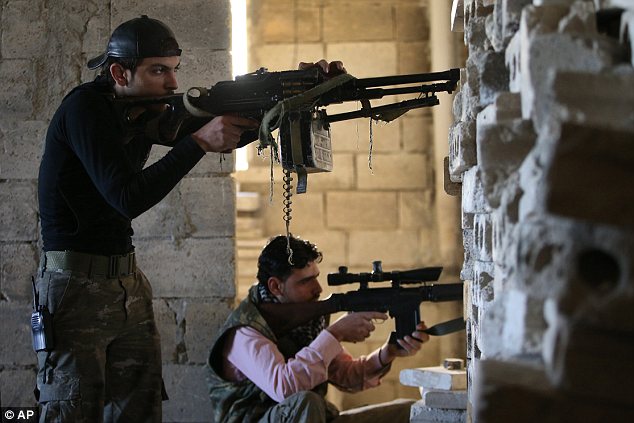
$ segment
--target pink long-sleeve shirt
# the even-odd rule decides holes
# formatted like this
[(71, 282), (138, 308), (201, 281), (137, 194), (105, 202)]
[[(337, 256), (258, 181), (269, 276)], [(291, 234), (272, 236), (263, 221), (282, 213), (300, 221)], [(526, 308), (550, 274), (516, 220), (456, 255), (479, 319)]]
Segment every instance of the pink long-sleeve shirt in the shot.
[(311, 389), (328, 380), (340, 389), (350, 392), (358, 391), (379, 385), (381, 377), (389, 370), (390, 366), (382, 366), (379, 360), (378, 349), (369, 355), (354, 359), (342, 346), (331, 333), (324, 329), (308, 346), (303, 348), (292, 358), (285, 360), (275, 343), (253, 328), (245, 326), (239, 328), (227, 337), (223, 351), (223, 376), (227, 379), (233, 381), (251, 380), (270, 397), (278, 402), (297, 392)]

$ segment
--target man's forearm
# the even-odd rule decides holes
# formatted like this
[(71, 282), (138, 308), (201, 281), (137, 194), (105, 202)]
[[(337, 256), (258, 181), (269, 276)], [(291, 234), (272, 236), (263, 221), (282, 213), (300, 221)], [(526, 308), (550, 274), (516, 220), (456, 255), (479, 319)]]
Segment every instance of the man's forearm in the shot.
[(325, 300), (305, 303), (264, 303), (258, 304), (258, 309), (271, 328), (277, 336), (282, 336), (291, 330), (305, 323), (318, 317), (334, 313), (338, 311), (336, 303), (330, 299)]
[(245, 327), (238, 330), (227, 355), (227, 360), (255, 384), (274, 400), (279, 402), (298, 391), (310, 390), (328, 379), (328, 369), (331, 363), (338, 354), (342, 352), (340, 344), (329, 334), (323, 332), (308, 346), (302, 349), (292, 358), (285, 360), (278, 348), (273, 342), (252, 328)]

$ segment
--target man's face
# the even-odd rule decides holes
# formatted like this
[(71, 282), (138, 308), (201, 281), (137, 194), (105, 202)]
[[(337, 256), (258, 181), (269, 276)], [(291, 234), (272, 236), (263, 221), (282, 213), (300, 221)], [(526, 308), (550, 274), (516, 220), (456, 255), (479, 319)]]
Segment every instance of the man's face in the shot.
[(318, 280), (319, 270), (317, 263), (311, 260), (307, 266), (301, 269), (293, 269), (288, 278), (284, 281), (279, 283), (279, 291), (275, 296), (283, 303), (299, 303), (317, 301), (322, 291), (321, 287)]
[(178, 89), (178, 85), (176, 75), (180, 62), (180, 57), (175, 56), (169, 57), (154, 57), (141, 59), (134, 71), (126, 70), (127, 84), (123, 89), (125, 96), (160, 96), (172, 94)]

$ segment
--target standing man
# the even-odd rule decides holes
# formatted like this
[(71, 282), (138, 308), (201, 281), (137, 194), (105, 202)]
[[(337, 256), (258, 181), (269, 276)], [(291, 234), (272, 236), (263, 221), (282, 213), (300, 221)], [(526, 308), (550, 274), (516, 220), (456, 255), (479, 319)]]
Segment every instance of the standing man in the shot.
[(172, 31), (164, 23), (144, 16), (123, 23), (114, 30), (104, 53), (88, 62), (89, 69), (102, 68), (95, 81), (78, 86), (65, 97), (50, 123), (39, 173), (39, 195), (43, 248), (36, 281), (37, 305), (43, 316), (51, 315), (52, 333), (48, 333), (46, 347), (39, 350), (37, 383), (42, 421), (79, 422), (161, 422), (162, 385), (159, 337), (152, 310), (152, 291), (148, 281), (136, 264), (132, 235), (131, 221), (163, 199), (207, 152), (233, 151), (244, 132), (257, 128), (258, 122), (235, 116), (220, 116), (199, 125), (195, 130), (180, 133), (172, 149), (159, 161), (143, 169), (152, 145), (159, 141), (142, 134), (128, 134), (111, 101), (112, 97), (160, 96), (173, 93), (178, 87), (176, 76), (180, 61), (181, 50)]
[(213, 344), (208, 363), (210, 371), (210, 396), (215, 414), (214, 422), (337, 423), (408, 423), (412, 401), (396, 401), (341, 413), (324, 398), (328, 382), (347, 392), (355, 392), (378, 386), (382, 377), (390, 370), (393, 360), (417, 353), (430, 336), (423, 332), (427, 327), (421, 322), (414, 333), (397, 341), (401, 348), (387, 343), (367, 356), (355, 359), (342, 347), (341, 342), (359, 342), (365, 340), (375, 328), (373, 319), (386, 320), (387, 314), (376, 312), (349, 313), (328, 327), (323, 316), (291, 331), (288, 335), (278, 338), (258, 310), (258, 303), (305, 303), (318, 300), (322, 290), (318, 280), (321, 254), (312, 243), (293, 237), (289, 239), (294, 264), (288, 264), (287, 237), (279, 236), (272, 239), (263, 250), (258, 260), (258, 283), (251, 288), (248, 296), (228, 318)]

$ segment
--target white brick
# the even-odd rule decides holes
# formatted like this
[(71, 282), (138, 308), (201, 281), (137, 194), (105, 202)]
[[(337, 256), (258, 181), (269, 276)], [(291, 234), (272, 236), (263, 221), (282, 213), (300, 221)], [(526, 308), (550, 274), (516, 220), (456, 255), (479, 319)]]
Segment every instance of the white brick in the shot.
[(463, 212), (470, 213), (481, 213), (489, 211), (485, 200), (483, 188), (481, 180), (481, 172), (478, 167), (473, 167), (464, 174), (462, 184), (462, 204)]
[(466, 370), (448, 370), (441, 366), (432, 367), (409, 369), (402, 370), (400, 374), (400, 382), (405, 385), (410, 386), (421, 387), (431, 389), (454, 390), (465, 390), (467, 386), (466, 383)]
[(476, 124), (475, 120), (471, 120), (457, 123), (450, 128), (449, 135), (449, 170), (452, 182), (460, 182), (464, 178), (463, 174), (477, 164), (476, 155)]
[(476, 255), (476, 260), (489, 262), (492, 261), (492, 233), (491, 216), (487, 213), (478, 213), (474, 215), (474, 233), (475, 237), (474, 248)]
[[(628, 88), (634, 86), (634, 71), (629, 65), (601, 74), (595, 74), (584, 71), (577, 72), (561, 71), (551, 74), (544, 88), (551, 94), (537, 100), (536, 104), (553, 120), (567, 122), (572, 122), (582, 125), (606, 127), (616, 129), (634, 131), (634, 119), (632, 115), (634, 108), (634, 90)], [(583, 86), (583, 90), (577, 89)]]
[(542, 121), (547, 118), (547, 111), (537, 106), (541, 97), (547, 90), (548, 73), (554, 70), (583, 71), (596, 73), (613, 65), (613, 57), (615, 57), (615, 46), (605, 39), (596, 37), (577, 37), (567, 34), (553, 33), (528, 37), (522, 39), (521, 73), (522, 115), (524, 119), (534, 118), (536, 127), (540, 127)]
[(509, 74), (504, 62), (504, 54), (490, 51), (470, 55), (467, 63), (469, 71), (475, 74), (474, 78), (477, 80), (477, 86), (480, 107), (484, 107), (494, 101), (495, 97), (498, 93), (508, 91), (509, 87)]
[(473, 278), (473, 248), (474, 238), (473, 229), (463, 229), (463, 237), (464, 259), (463, 266), (460, 275), (460, 279), (464, 280)]
[(539, 354), (542, 347), (542, 339), (546, 328), (542, 313), (542, 301), (531, 298), (527, 293), (517, 290), (508, 290), (502, 294), (505, 305), (505, 315), (503, 333), (503, 342), (505, 347), (506, 353), (511, 355), (528, 354)]
[(478, 127), (487, 124), (496, 124), (507, 121), (521, 118), (521, 97), (518, 93), (506, 92), (500, 92), (495, 98), (494, 102), (482, 110), (477, 116), (477, 123)]
[(424, 405), (431, 408), (454, 409), (458, 409), (465, 410), (467, 407), (467, 390), (441, 390), (420, 388), (421, 393)]
[(412, 405), (410, 416), (410, 423), (428, 423), (432, 422), (455, 423), (461, 423), (466, 422), (466, 411), (462, 410), (435, 408), (428, 407), (423, 404), (422, 401), (419, 401)]
[(478, 119), (477, 132), (477, 154), (482, 183), (486, 199), (491, 208), (499, 207), (504, 188), (512, 174), (516, 172), (535, 144), (536, 136), (534, 132), (532, 122), (518, 119), (510, 120), (502, 120), (495, 124), (486, 124), (486, 120), (496, 120), (496, 116), (487, 116), (486, 109), (479, 116), (485, 113), (483, 117)]
[(548, 173), (546, 184), (546, 209), (551, 213), (581, 219), (592, 222), (632, 227), (634, 223), (634, 191), (623, 187), (631, 187), (634, 182), (634, 171), (631, 165), (634, 161), (634, 152), (631, 147), (634, 136), (634, 130), (623, 131), (595, 128), (577, 125), (565, 124), (561, 131), (561, 136), (556, 145), (552, 162), (547, 165)]

